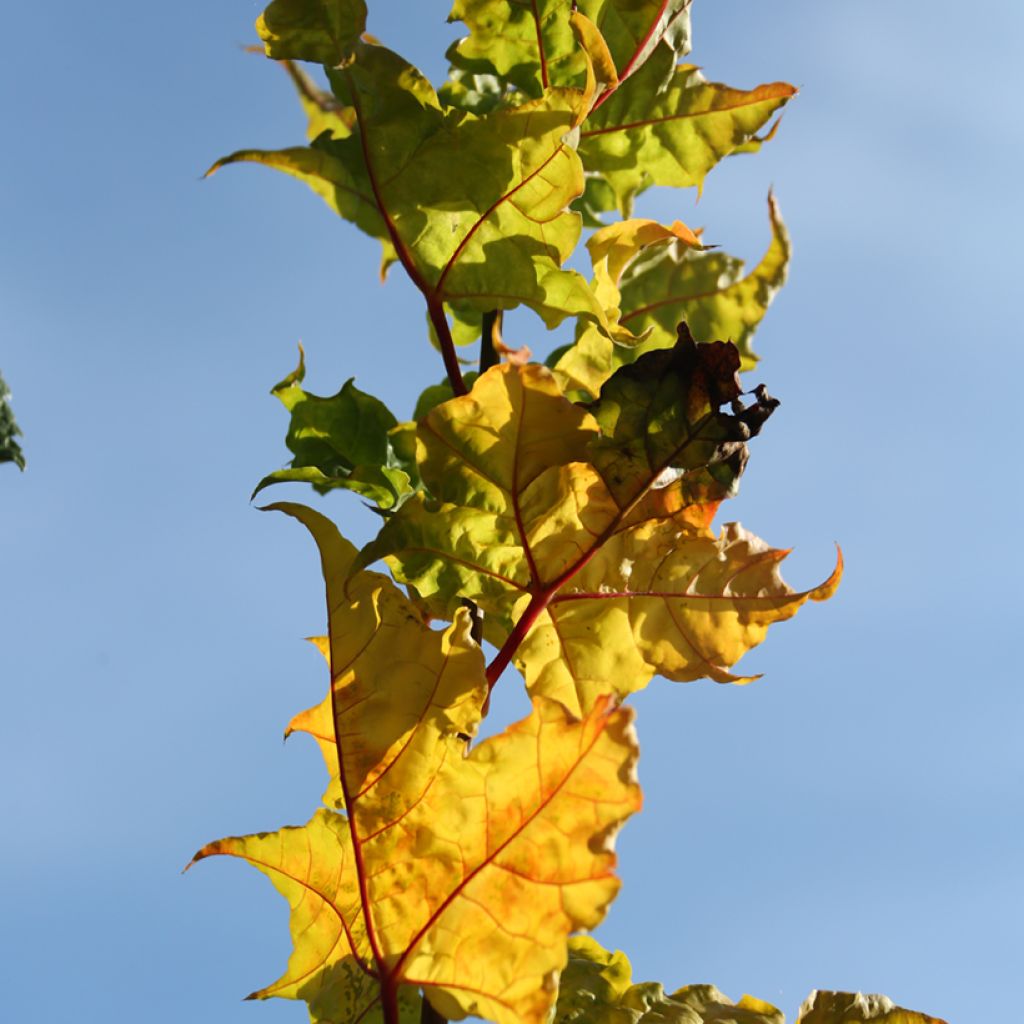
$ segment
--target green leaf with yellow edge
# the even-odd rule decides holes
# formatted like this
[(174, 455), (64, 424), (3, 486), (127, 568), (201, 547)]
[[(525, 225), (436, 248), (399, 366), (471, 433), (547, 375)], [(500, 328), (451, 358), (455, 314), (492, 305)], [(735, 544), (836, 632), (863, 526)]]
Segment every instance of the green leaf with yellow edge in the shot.
[(712, 985), (688, 985), (669, 995), (659, 983), (633, 983), (631, 964), (621, 951), (609, 952), (593, 939), (585, 936), (570, 939), (568, 964), (562, 973), (553, 1024), (784, 1024), (784, 1015), (770, 1004), (746, 995), (735, 1004)]
[[(753, 406), (720, 413), (717, 403), (729, 399), (737, 360), (726, 361), (719, 350), (682, 340), (678, 365), (662, 366), (660, 356), (610, 384), (608, 402), (594, 406), (600, 420), (564, 398), (550, 372), (536, 365), (494, 367), (478, 379), (470, 394), (435, 407), (418, 425), (418, 464), (429, 497), (414, 495), (385, 525), (378, 538), (361, 553), (359, 565), (384, 555), (398, 578), (413, 585), (435, 614), (450, 617), (463, 598), (476, 602), (485, 613), (484, 634), (502, 650), (487, 671), (492, 684), (514, 654), (532, 693), (555, 698), (573, 712), (593, 707), (603, 694), (625, 695), (644, 686), (655, 672), (682, 682), (706, 676), (721, 681), (748, 681), (727, 671), (749, 648), (761, 642), (770, 623), (790, 618), (805, 601), (827, 599), (838, 585), (839, 567), (822, 586), (797, 594), (782, 581), (777, 567), (784, 555), (733, 525), (716, 538), (707, 528), (718, 500), (732, 490), (745, 458), (744, 442), (771, 410), (771, 400), (760, 394)], [(627, 394), (648, 389), (641, 414), (626, 416), (612, 408)]]
[(391, 509), (414, 489), (410, 478), (416, 467), (404, 463), (393, 441), (393, 432), (398, 426), (396, 419), (381, 401), (357, 389), (350, 379), (334, 396), (322, 397), (310, 393), (301, 386), (305, 375), (304, 354), (300, 345), (299, 363), (295, 370), (273, 388), (272, 392), (292, 415), (285, 443), (294, 455), (289, 467), (266, 475), (256, 487), (253, 496), (272, 484), (284, 482), (309, 482), (320, 494), (339, 488), (351, 490), (375, 502), (383, 509)]
[[(570, 24), (573, 4), (568, 0), (455, 0), (448, 21), (463, 21), (471, 34), (453, 45), (447, 54), (456, 68), (499, 76), (533, 97), (550, 87), (577, 84), (585, 73), (585, 61), (576, 44)], [(662, 42), (678, 57), (689, 51), (689, 0), (578, 0), (577, 9), (594, 24), (607, 43), (611, 58), (622, 77), (640, 68)]]
[(814, 991), (801, 1007), (797, 1024), (947, 1024), (938, 1018), (900, 1008), (885, 996), (823, 991)]
[(595, 296), (605, 311), (607, 326), (600, 330), (592, 323), (578, 321), (576, 342), (557, 354), (558, 358), (550, 360), (565, 393), (580, 393), (586, 397), (595, 397), (611, 372), (616, 355), (616, 344), (637, 347), (651, 333), (649, 329), (638, 337), (622, 323), (620, 281), (626, 269), (644, 250), (671, 242), (683, 247), (704, 250), (698, 234), (677, 219), (670, 227), (648, 219), (630, 219), (602, 227), (586, 242), (595, 274), (592, 283)]
[(715, 251), (699, 251), (676, 243), (642, 255), (627, 268), (621, 282), (623, 324), (636, 334), (651, 331), (639, 351), (670, 346), (674, 342), (676, 324), (684, 318), (695, 338), (702, 343), (720, 338), (732, 341), (739, 348), (743, 370), (751, 369), (758, 359), (752, 348), (752, 337), (775, 297), (786, 282), (792, 250), (790, 238), (774, 195), (769, 194), (768, 201), (771, 235), (769, 246), (755, 268), (744, 276), (744, 261)]
[(437, 1010), (451, 1020), (474, 1014), (504, 1024), (542, 1024), (555, 999), (555, 977), (565, 964), (568, 933), (597, 925), (618, 888), (611, 845), (614, 832), (639, 805), (640, 793), (633, 775), (637, 751), (631, 712), (604, 702), (583, 719), (573, 719), (556, 703), (538, 699), (530, 716), (465, 755), (465, 736), (474, 733), (486, 692), (481, 653), (470, 637), (467, 611), (444, 634), (431, 631), (387, 578), (352, 570), (353, 549), (324, 517), (300, 506), (279, 506), (310, 528), (320, 548), (328, 595), (331, 715), (323, 704), (292, 724), (316, 735), (336, 775), (346, 813), (322, 809), (303, 827), (221, 840), (202, 848), (195, 859), (221, 854), (243, 858), (264, 872), (291, 903), (294, 949), (286, 975), (254, 997), (278, 995), (309, 1000), (312, 1020), (342, 1024), (381, 1019), (383, 1006), (412, 1005), (421, 987)]
[(0, 463), (12, 462), (24, 471), (25, 461), (23, 452), (17, 439), (22, 433), (15, 420), (10, 403), (11, 394), (1, 374), (0, 377)]
[[(629, 216), (635, 196), (649, 186), (700, 187), (707, 173), (724, 157), (738, 151), (748, 152), (757, 145), (757, 133), (797, 91), (793, 86), (780, 82), (761, 85), (746, 92), (706, 81), (698, 69), (686, 64), (671, 69), (672, 56), (664, 47), (635, 75), (592, 112), (580, 133), (579, 153), (588, 174), (599, 174), (610, 188), (603, 201), (613, 196), (624, 216)], [(593, 208), (603, 200), (602, 193), (595, 191), (588, 197)], [(657, 91), (668, 72), (668, 86)]]
[[(790, 239), (774, 197), (768, 196), (772, 237), (768, 249), (751, 274), (743, 275), (744, 261), (717, 251), (701, 249), (681, 239), (629, 253), (612, 293), (595, 278), (595, 288), (600, 298), (608, 294), (619, 297), (617, 344), (584, 324), (575, 343), (559, 353), (553, 369), (564, 390), (595, 396), (612, 373), (645, 353), (670, 347), (675, 342), (678, 323), (683, 320), (700, 343), (722, 338), (732, 341), (740, 352), (742, 370), (750, 370), (759, 359), (752, 349), (752, 337), (787, 277), (791, 251)], [(631, 334), (638, 339), (630, 343), (623, 343)], [(618, 225), (611, 225), (605, 231), (614, 232)]]
[(580, 218), (567, 207), (583, 190), (582, 166), (570, 141), (583, 96), (576, 90), (554, 90), (544, 99), (482, 117), (442, 106), (432, 87), (418, 71), (391, 51), (366, 41), (358, 41), (346, 66), (328, 69), (338, 104), (355, 110), (356, 128), (346, 139), (322, 135), (308, 148), (269, 153), (247, 149), (219, 161), (212, 170), (239, 161), (261, 162), (304, 180), (341, 215), (386, 244), (386, 258), (395, 255), (426, 299), (432, 318), (443, 315), (444, 304), (480, 312), (529, 305), (551, 328), (571, 314), (602, 321), (603, 314), (581, 275), (560, 268), (579, 240)]
[(365, 0), (273, 0), (256, 22), (257, 31), (265, 46), (267, 55), (272, 58), (298, 60), (333, 66), (344, 60), (366, 28), (367, 10)]

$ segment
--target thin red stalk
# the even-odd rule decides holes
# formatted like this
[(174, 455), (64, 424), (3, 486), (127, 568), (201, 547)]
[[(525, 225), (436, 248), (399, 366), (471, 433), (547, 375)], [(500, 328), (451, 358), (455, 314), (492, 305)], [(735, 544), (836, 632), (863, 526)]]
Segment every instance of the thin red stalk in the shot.
[(428, 313), (437, 334), (446, 371), (455, 395), (465, 395), (467, 391), (455, 352), (454, 343), (441, 300), (437, 298), (436, 291), (424, 279), (390, 216), (384, 203), (370, 157), (365, 126), (359, 101), (358, 89), (350, 82), (353, 108), (359, 125), (359, 138), (364, 161), (375, 202), (400, 262), (413, 283), (423, 295), (427, 303)]
[[(670, 0), (663, 0), (662, 5), (645, 34), (637, 46), (633, 54), (620, 74), (616, 85), (602, 93), (597, 99), (592, 108), (591, 113), (602, 105), (637, 69), (637, 63), (641, 54), (650, 41), (657, 27), (659, 21)], [(681, 13), (688, 8), (688, 3), (677, 13)], [(670, 20), (674, 21), (678, 14)], [(664, 31), (667, 31), (667, 24)]]
[(527, 634), (546, 607), (555, 592), (546, 587), (544, 590), (534, 594), (529, 604), (498, 653), (486, 669), (486, 677), (489, 689), (492, 690), (498, 679), (510, 662), (515, 653)]
[(427, 301), (428, 314), (433, 325), (441, 348), (442, 357), (448, 378), (455, 396), (461, 396), (468, 394), (468, 389), (463, 378), (450, 328), (447, 321), (442, 302), (432, 295), (425, 293)]
[(537, 0), (531, 0), (531, 3), (535, 25), (541, 70), (542, 84), (546, 91), (549, 87), (549, 80), (546, 56), (542, 33), (541, 21), (537, 5)]

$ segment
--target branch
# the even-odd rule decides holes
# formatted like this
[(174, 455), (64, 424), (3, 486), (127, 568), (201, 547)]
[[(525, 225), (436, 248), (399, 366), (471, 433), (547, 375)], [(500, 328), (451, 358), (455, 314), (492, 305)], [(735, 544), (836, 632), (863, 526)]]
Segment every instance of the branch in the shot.
[(428, 314), (433, 325), (441, 348), (441, 352), (449, 382), (456, 397), (468, 394), (468, 389), (463, 378), (450, 328), (444, 311), (443, 304), (440, 300), (424, 292), (427, 302)]
[(503, 310), (495, 310), (483, 314), (481, 344), (479, 364), (480, 375), (499, 362), (498, 346), (501, 342), (501, 331), (503, 316)]

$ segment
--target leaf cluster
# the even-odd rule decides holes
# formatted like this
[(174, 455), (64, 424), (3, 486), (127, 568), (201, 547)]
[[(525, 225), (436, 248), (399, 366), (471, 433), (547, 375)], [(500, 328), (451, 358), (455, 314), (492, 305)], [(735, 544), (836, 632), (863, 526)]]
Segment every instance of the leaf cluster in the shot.
[(16, 423), (10, 402), (11, 394), (1, 374), (0, 377), (0, 463), (7, 462), (12, 462), (24, 471), (25, 461), (23, 452), (17, 438), (21, 435), (21, 431)]
[[(709, 985), (689, 986), (667, 996), (660, 985), (633, 985), (626, 959), (577, 934), (596, 927), (616, 894), (614, 834), (640, 805), (633, 712), (624, 701), (654, 678), (744, 683), (756, 678), (733, 667), (776, 624), (836, 592), (843, 561), (818, 586), (795, 592), (779, 574), (785, 555), (736, 523), (712, 527), (719, 506), (735, 494), (755, 440), (779, 405), (762, 384), (750, 388), (740, 376), (757, 362), (750, 339), (786, 277), (791, 247), (776, 201), (769, 196), (771, 246), (749, 275), (739, 260), (705, 246), (698, 230), (631, 216), (634, 199), (651, 186), (696, 187), (726, 155), (753, 152), (772, 136), (771, 120), (796, 92), (783, 82), (741, 90), (710, 82), (684, 59), (690, 47), (690, 0), (455, 0), (450, 14), (467, 32), (448, 52), (451, 74), (441, 89), (367, 33), (365, 0), (273, 0), (256, 24), (267, 54), (285, 67), (307, 119), (306, 144), (276, 151), (242, 150), (213, 164), (260, 163), (304, 181), (338, 215), (381, 243), (381, 275), (398, 264), (425, 299), (429, 340), (441, 353), (447, 379), (426, 388), (408, 421), (348, 381), (330, 397), (305, 390), (305, 360), (272, 390), (289, 413), (290, 465), (264, 476), (255, 491), (283, 482), (308, 482), (320, 493), (349, 489), (371, 503), (382, 520), (375, 540), (358, 551), (323, 514), (290, 502), (270, 506), (305, 525), (319, 551), (327, 598), (327, 632), (314, 640), (330, 667), (326, 697), (288, 724), (320, 745), (329, 777), (322, 805), (304, 825), (211, 842), (195, 855), (241, 857), (263, 872), (289, 902), (294, 950), (283, 977), (252, 995), (304, 999), (314, 1022), (345, 1024), (481, 1017), (504, 1024), (640, 1022), (781, 1024), (780, 1011), (747, 995), (735, 1004)], [(816, 992), (801, 1011), (800, 1024), (930, 1024), (880, 998)], [(504, 310), (530, 308), (549, 329), (570, 319), (575, 340), (540, 364), (502, 338)], [(521, 674), (533, 706), (528, 717), (480, 743), (475, 741), (493, 689), (511, 665)], [(586, 229), (591, 278), (564, 267)], [(464, 375), (457, 347), (479, 342), (479, 372)], [(298, 62), (322, 66), (317, 81)]]

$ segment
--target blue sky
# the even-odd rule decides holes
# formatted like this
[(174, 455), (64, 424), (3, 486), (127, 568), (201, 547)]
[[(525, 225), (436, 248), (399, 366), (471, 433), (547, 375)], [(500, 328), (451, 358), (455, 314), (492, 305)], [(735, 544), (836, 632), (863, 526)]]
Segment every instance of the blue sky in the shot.
[[(443, 374), (425, 338), (419, 298), (400, 274), (378, 286), (375, 247), (293, 182), (247, 166), (198, 182), (211, 159), (239, 147), (297, 144), (303, 129), (284, 75), (237, 46), (251, 41), (259, 3), (148, 5), (112, 0), (102, 10), (58, 0), (9, 11), (0, 93), (6, 143), (0, 163), (0, 366), (14, 393), (29, 472), (0, 467), (0, 676), (4, 741), (0, 746), (0, 965), (2, 1018), (13, 1021), (282, 1022), (306, 1019), (302, 1005), (238, 1001), (281, 971), (289, 948), (286, 907), (261, 876), (235, 863), (210, 863), (181, 878), (191, 852), (208, 839), (304, 821), (319, 799), (322, 770), (311, 744), (279, 742), (284, 722), (323, 693), (323, 664), (301, 638), (322, 628), (323, 599), (312, 545), (295, 525), (248, 506), (253, 483), (284, 462), (285, 413), (267, 393), (306, 345), (310, 387), (325, 394), (350, 377), (407, 416), (420, 388)], [(743, 87), (783, 78), (802, 88), (772, 145), (715, 169), (698, 205), (692, 193), (651, 193), (639, 212), (705, 226), (707, 239), (754, 260), (768, 240), (764, 196), (774, 184), (797, 247), (790, 282), (757, 337), (761, 378), (785, 402), (757, 442), (741, 496), (727, 513), (792, 555), (787, 578), (803, 587), (827, 574), (838, 539), (850, 566), (839, 596), (779, 628), (743, 664), (766, 677), (746, 689), (656, 681), (637, 699), (646, 808), (619, 837), (624, 890), (598, 937), (629, 952), (638, 978), (675, 986), (700, 980), (776, 1002), (791, 1015), (811, 987), (865, 988), (958, 1022), (1003, 1019), (1024, 946), (1024, 822), (1017, 518), (1021, 495), (1014, 386), (1021, 378), (1019, 299), (1021, 9), (1013, 3), (696, 1), (694, 59), (712, 79)], [(371, 30), (439, 79), (449, 28), (444, 0), (371, 0)], [(373, 520), (353, 497), (317, 501), (355, 541), (367, 539)], [(548, 351), (539, 320), (512, 317), (512, 339)], [(511, 677), (500, 688), (499, 715), (518, 714), (524, 701)]]

